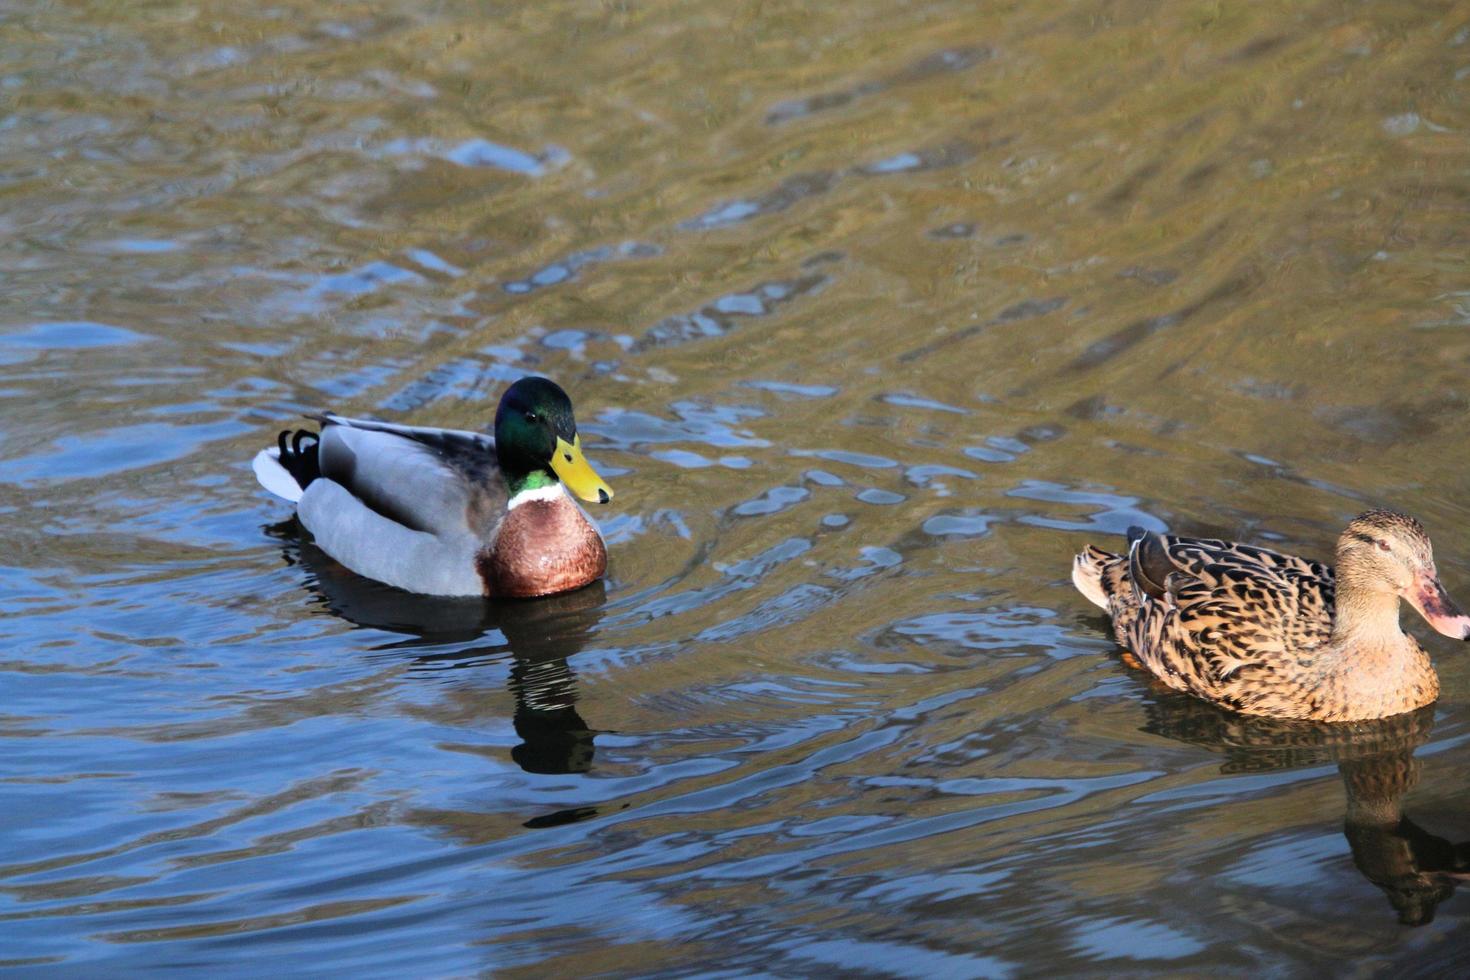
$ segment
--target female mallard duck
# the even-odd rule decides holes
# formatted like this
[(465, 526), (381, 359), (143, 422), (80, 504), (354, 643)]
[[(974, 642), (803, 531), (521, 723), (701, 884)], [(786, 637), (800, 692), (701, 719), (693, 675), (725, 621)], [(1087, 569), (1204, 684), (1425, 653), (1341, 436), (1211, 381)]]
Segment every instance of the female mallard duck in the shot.
[(534, 597), (576, 589), (600, 578), (606, 570), (606, 549), (599, 532), (562, 489), (562, 482), (582, 499), (607, 503), (613, 493), (583, 457), (570, 400), (562, 389), (546, 378), (526, 377), (511, 385), (498, 403), (494, 438), (475, 432), (408, 426), (322, 414), (320, 433), (281, 432), (277, 446), (260, 451), (252, 465), (263, 487), (297, 505), (297, 515), (322, 550), (357, 573), (413, 592), (449, 596)]
[(1162, 535), (1131, 528), (1127, 555), (1110, 554), (1090, 545), (1075, 558), (1072, 577), (1080, 592), (1111, 615), (1116, 637), (1151, 673), (1168, 686), (1246, 714), (1333, 722), (1389, 717), (1434, 702), (1439, 692), (1438, 678), (1424, 650), (1398, 626), (1398, 599), (1406, 599), (1439, 632), (1458, 639), (1470, 639), (1470, 620), (1452, 603), (1439, 581), (1428, 536), (1415, 518), (1387, 511), (1370, 511), (1353, 519), (1336, 545), (1336, 571), (1320, 563), (1238, 543)]

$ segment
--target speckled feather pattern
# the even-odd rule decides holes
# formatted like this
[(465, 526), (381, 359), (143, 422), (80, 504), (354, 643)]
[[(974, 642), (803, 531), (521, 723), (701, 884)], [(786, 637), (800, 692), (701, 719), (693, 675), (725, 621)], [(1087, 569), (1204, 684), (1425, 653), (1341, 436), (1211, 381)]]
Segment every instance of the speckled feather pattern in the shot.
[(1149, 548), (1152, 565), (1149, 581), (1163, 577), (1151, 594), (1137, 579), (1139, 562), (1089, 546), (1076, 559), (1084, 574), (1094, 576), (1105, 597), (1117, 640), (1167, 686), (1247, 714), (1332, 721), (1385, 717), (1430, 703), (1438, 696), (1438, 681), (1427, 657), (1411, 637), (1401, 634), (1394, 649), (1340, 650), (1331, 644), (1337, 584), (1333, 569), (1321, 563), (1257, 547), (1211, 539), (1146, 534), (1132, 546)]

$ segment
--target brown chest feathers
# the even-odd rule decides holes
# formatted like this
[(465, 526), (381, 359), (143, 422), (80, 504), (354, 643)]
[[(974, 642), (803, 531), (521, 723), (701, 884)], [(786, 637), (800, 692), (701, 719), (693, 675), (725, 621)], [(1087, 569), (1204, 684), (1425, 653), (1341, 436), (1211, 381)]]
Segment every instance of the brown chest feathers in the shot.
[(494, 536), (476, 557), (476, 565), (488, 597), (528, 598), (573, 590), (599, 579), (606, 572), (607, 556), (603, 539), (578, 507), (570, 499), (530, 500), (507, 512)]

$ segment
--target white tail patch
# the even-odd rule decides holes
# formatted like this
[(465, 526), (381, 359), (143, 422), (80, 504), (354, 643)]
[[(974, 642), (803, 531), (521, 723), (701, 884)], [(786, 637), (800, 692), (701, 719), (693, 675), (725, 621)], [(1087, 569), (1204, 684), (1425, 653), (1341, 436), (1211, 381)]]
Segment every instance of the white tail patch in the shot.
[(276, 446), (259, 451), (252, 461), (252, 468), (260, 484), (266, 489), (277, 496), (294, 503), (301, 499), (303, 489), (279, 461), (279, 450)]
[(1075, 557), (1072, 572), (1072, 581), (1080, 593), (1094, 604), (1106, 611), (1109, 607), (1108, 600), (1101, 583), (1101, 567), (1089, 559), (1085, 551)]

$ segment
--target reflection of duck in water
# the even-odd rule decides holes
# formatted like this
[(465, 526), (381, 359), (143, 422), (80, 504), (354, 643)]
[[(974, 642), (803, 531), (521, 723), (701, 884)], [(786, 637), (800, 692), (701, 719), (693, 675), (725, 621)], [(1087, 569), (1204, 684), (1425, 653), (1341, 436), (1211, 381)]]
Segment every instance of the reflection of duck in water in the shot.
[(1403, 925), (1423, 925), (1432, 921), (1437, 906), (1453, 894), (1457, 883), (1470, 877), (1470, 841), (1457, 844), (1423, 830), (1402, 812), (1402, 796), (1418, 782), (1421, 766), (1412, 753), (1429, 738), (1435, 717), (1431, 707), (1389, 718), (1347, 725), (1241, 716), (1195, 700), (1161, 692), (1147, 702), (1149, 720), (1143, 730), (1225, 752), (1223, 772), (1270, 771), (1336, 762), (1348, 795), (1344, 828), (1355, 866), (1370, 881), (1385, 892)]
[(1080, 592), (1111, 615), (1117, 640), (1160, 681), (1172, 688), (1246, 714), (1333, 722), (1387, 717), (1432, 703), (1439, 694), (1438, 678), (1423, 648), (1399, 627), (1399, 600), (1407, 599), (1437, 631), (1457, 639), (1470, 638), (1470, 619), (1452, 604), (1439, 581), (1429, 540), (1420, 522), (1401, 514), (1374, 510), (1354, 518), (1337, 542), (1335, 571), (1319, 563), (1239, 543), (1171, 536), (1130, 528), (1128, 553), (1116, 556), (1088, 545), (1074, 560), (1073, 580)]
[(496, 412), (494, 438), (475, 432), (408, 426), (322, 415), (320, 435), (303, 430), (280, 433), (279, 444), (259, 452), (252, 463), (257, 477), (268, 490), (296, 504), (298, 517), (322, 550), (359, 574), (417, 593), (447, 596), (535, 597), (579, 588), (603, 576), (608, 558), (600, 533), (562, 489), (563, 483), (582, 499), (607, 503), (613, 493), (583, 457), (571, 404), (563, 389), (545, 378), (527, 377), (508, 387)]
[[(588, 772), (594, 755), (594, 734), (576, 710), (576, 678), (568, 659), (581, 650), (601, 621), (606, 600), (604, 584), (599, 580), (582, 589), (532, 601), (489, 601), (416, 595), (358, 576), (300, 537), (294, 521), (273, 529), (284, 539), (287, 562), (303, 564), (312, 574), (310, 584), (333, 613), (359, 626), (405, 634), (411, 637), (395, 647), (404, 650), (429, 644), (465, 644), (449, 652), (426, 653), (414, 658), (416, 665), (469, 667), (511, 655), (509, 686), (515, 700), (514, 728), (523, 741), (512, 749), (512, 759), (528, 773), (557, 774)], [(494, 642), (490, 634), (498, 630), (505, 642)]]

